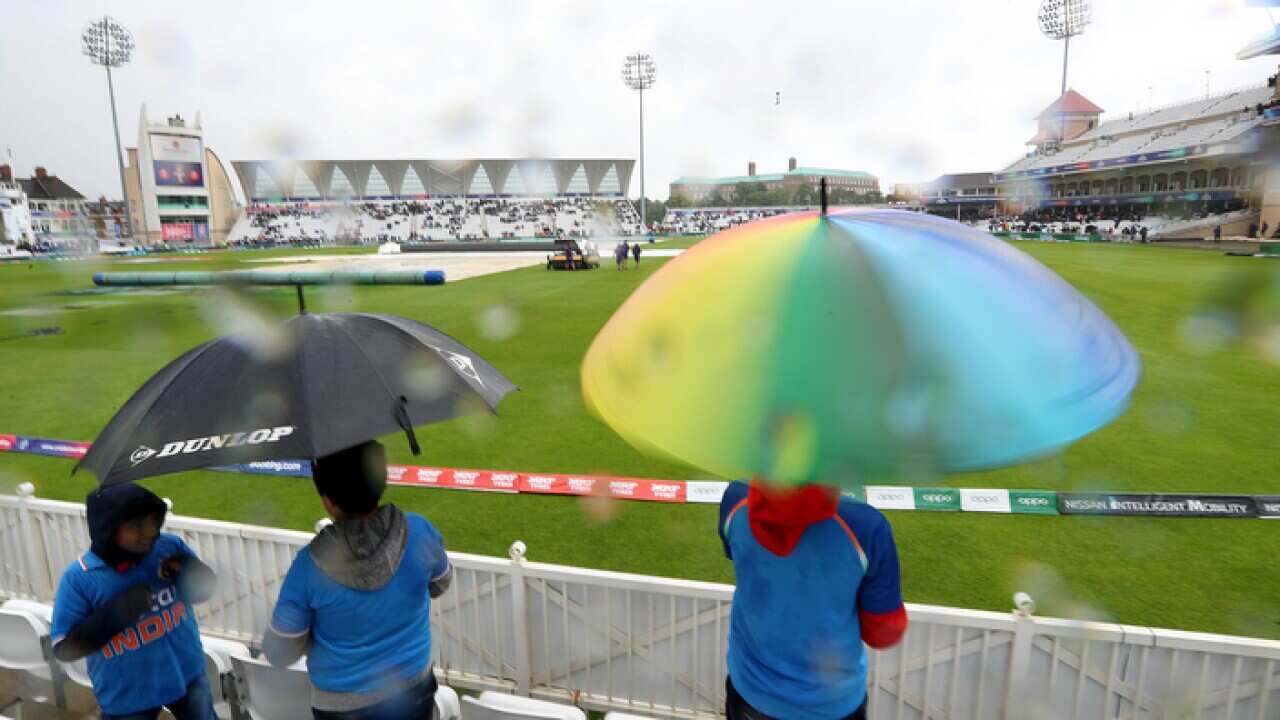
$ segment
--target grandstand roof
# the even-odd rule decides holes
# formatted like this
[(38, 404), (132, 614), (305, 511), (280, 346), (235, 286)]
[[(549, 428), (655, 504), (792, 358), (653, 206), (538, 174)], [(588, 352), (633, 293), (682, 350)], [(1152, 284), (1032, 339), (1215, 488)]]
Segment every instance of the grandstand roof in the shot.
[(992, 172), (976, 172), (974, 173), (957, 173), (941, 175), (929, 183), (930, 188), (943, 189), (959, 189), (986, 186), (991, 184)]
[(1094, 128), (1075, 138), (1061, 143), (1054, 152), (1029, 154), (996, 173), (998, 181), (1029, 174), (1042, 175), (1076, 172), (1120, 165), (1154, 162), (1208, 153), (1211, 149), (1239, 141), (1262, 121), (1252, 109), (1258, 104), (1268, 102), (1274, 92), (1271, 87), (1260, 85), (1164, 107), (1135, 112), (1101, 122)]
[(1105, 111), (1073, 89), (1069, 89), (1036, 117), (1041, 117), (1051, 114), (1099, 114)]
[(634, 164), (632, 159), (485, 158), (481, 159), (388, 159), (384, 160), (234, 161), (232, 164), (248, 199), (286, 198), (299, 199), (371, 198), (417, 197), (425, 195), (496, 195), (519, 196), (584, 195), (626, 195)]
[(875, 176), (866, 172), (807, 167), (797, 167), (796, 169), (781, 173), (718, 177), (683, 176), (675, 180), (672, 184), (713, 185), (729, 185), (752, 182), (776, 182), (785, 180), (789, 176), (816, 176), (876, 180)]
[(1245, 60), (1266, 55), (1280, 54), (1280, 25), (1276, 25), (1266, 34), (1252, 40), (1237, 53), (1237, 59)]

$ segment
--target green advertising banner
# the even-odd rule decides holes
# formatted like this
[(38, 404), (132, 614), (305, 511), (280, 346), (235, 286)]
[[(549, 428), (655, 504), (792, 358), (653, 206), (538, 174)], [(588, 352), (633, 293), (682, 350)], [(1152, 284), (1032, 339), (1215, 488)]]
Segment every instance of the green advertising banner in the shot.
[(1041, 514), (1058, 515), (1057, 496), (1056, 492), (1040, 491), (1009, 490), (1011, 512), (1015, 514)]
[(953, 488), (947, 488), (926, 487), (924, 488), (914, 488), (915, 509), (920, 510), (949, 511), (961, 511), (961, 499), (959, 491)]

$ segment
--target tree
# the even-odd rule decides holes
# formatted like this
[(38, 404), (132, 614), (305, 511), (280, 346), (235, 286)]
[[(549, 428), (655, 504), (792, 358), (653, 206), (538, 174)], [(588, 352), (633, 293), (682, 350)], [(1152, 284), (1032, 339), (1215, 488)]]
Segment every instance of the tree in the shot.
[(648, 199), (646, 203), (646, 213), (645, 222), (647, 226), (651, 226), (662, 221), (664, 219), (668, 203), (654, 199)]
[(676, 194), (672, 194), (666, 203), (666, 206), (672, 208), (683, 208), (692, 207), (693, 205), (692, 201), (684, 195)]
[(818, 193), (810, 184), (801, 184), (794, 192), (790, 200), (791, 204), (800, 205), (814, 205), (818, 204)]
[(763, 194), (768, 192), (766, 187), (763, 183), (755, 182), (739, 183), (734, 186), (733, 193), (733, 204), (739, 206), (751, 206), (751, 198), (755, 197), (758, 201)]
[(703, 204), (704, 207), (722, 207), (728, 205), (719, 188), (717, 188), (710, 193), (706, 198)]

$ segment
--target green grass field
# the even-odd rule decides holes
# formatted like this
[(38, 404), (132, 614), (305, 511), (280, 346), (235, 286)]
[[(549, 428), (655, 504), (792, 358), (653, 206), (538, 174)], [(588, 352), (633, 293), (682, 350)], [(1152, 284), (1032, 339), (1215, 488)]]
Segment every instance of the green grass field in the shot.
[[(1186, 320), (1221, 287), (1280, 271), (1280, 263), (1223, 257), (1219, 253), (1126, 246), (1026, 244), (1020, 246), (1072, 282), (1113, 317), (1143, 354), (1144, 372), (1131, 409), (1120, 420), (1054, 458), (1012, 469), (948, 478), (951, 485), (975, 487), (1280, 493), (1280, 367), (1242, 344), (1210, 352), (1183, 341)], [(901, 552), (907, 600), (1005, 611), (1015, 590), (1031, 591), (1043, 614), (1280, 638), (1280, 585), (1272, 568), (1280, 550), (1280, 521), (1112, 518), (907, 513), (890, 513)], [(309, 310), (394, 312), (440, 327), (475, 348), (521, 386), (493, 418), (465, 419), (420, 429), (424, 455), (413, 459), (401, 435), (385, 438), (393, 460), (412, 464), (680, 478), (707, 477), (702, 472), (642, 456), (585, 411), (577, 383), (579, 361), (594, 335), (622, 300), (662, 262), (649, 257), (640, 271), (555, 273), (533, 268), (468, 280), (438, 288), (400, 287), (309, 290)], [(249, 254), (219, 253), (151, 265), (72, 262), (0, 266), (0, 432), (90, 441), (133, 390), (175, 355), (230, 328), (246, 306), (283, 318), (296, 309), (292, 290), (270, 290), (234, 298), (220, 291), (84, 294), (93, 271), (239, 268)], [(534, 560), (731, 583), (732, 567), (720, 554), (714, 506), (615, 503), (602, 508), (576, 499), (391, 488), (389, 499), (432, 518), (453, 550), (503, 556), (511, 540), (522, 539)], [(308, 480), (191, 472), (144, 483), (174, 500), (179, 513), (308, 530), (323, 512)], [(40, 496), (80, 501), (93, 482), (89, 476), (70, 477), (70, 460), (0, 454), (0, 492), (29, 479)], [(493, 331), (494, 316), (514, 321), (509, 337)], [(28, 331), (52, 325), (63, 333), (30, 337)]]

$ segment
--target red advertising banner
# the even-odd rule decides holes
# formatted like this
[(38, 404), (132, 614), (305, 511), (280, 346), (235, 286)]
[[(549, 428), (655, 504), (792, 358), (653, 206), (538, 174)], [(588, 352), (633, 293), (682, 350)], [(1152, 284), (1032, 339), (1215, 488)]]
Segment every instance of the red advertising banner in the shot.
[(388, 467), (388, 482), (393, 485), (474, 490), (497, 492), (588, 496), (676, 503), (686, 503), (686, 484), (682, 481), (668, 481), (638, 478), (507, 472), (393, 465)]
[(192, 225), (188, 223), (164, 223), (162, 226), (162, 239), (166, 241), (182, 240), (189, 241), (194, 238), (194, 230)]
[(396, 465), (388, 465), (388, 482), (393, 485), (447, 488), (515, 493), (520, 491), (520, 474), (495, 471), (469, 470)]
[[(542, 494), (595, 497), (673, 503), (690, 502), (690, 482), (642, 478), (536, 473), (397, 465), (388, 465), (388, 483), (400, 486), (442, 488), (490, 492)], [(0, 434), (0, 452), (18, 452), (77, 459), (84, 455), (90, 444), (86, 442), (59, 440)], [(243, 472), (264, 472), (275, 475), (308, 476), (310, 471), (305, 461), (284, 460), (211, 468), (215, 470)], [(703, 498), (695, 486), (695, 502), (713, 501)], [(693, 486), (723, 484), (694, 482)]]

